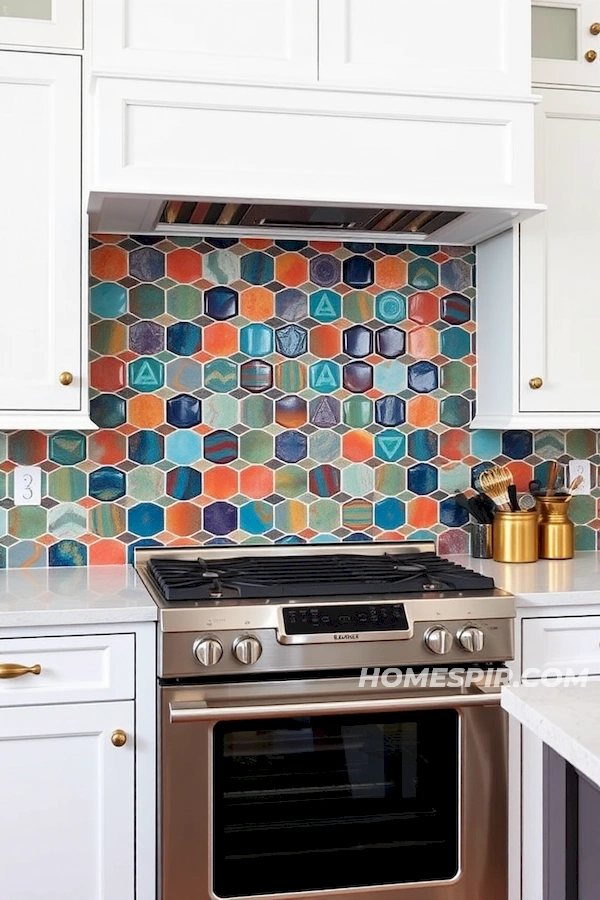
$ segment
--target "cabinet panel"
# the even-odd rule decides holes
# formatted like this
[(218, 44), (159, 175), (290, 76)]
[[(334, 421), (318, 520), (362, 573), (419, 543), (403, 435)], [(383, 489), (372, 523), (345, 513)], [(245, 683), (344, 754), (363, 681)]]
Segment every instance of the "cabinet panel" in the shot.
[(135, 637), (131, 634), (119, 635), (100, 635), (48, 638), (0, 639), (0, 664), (18, 664), (29, 667), (41, 665), (40, 675), (27, 674), (14, 678), (0, 679), (0, 706), (55, 703), (78, 703), (86, 701), (129, 699), (134, 697), (134, 665)]
[[(72, 57), (3, 51), (0, 55), (0, 117), (3, 133), (11, 138), (0, 143), (0, 190), (3, 206), (0, 258), (2, 269), (3, 331), (5, 338), (0, 359), (0, 410), (78, 410), (82, 409), (81, 356), (81, 195), (80, 59)], [(74, 374), (73, 382), (65, 387), (59, 382), (59, 375), (66, 371)]]
[[(16, 900), (106, 900), (110, 898), (134, 900), (134, 775), (133, 702), (5, 709), (0, 718), (0, 831), (2, 896)], [(120, 728), (129, 736), (123, 747), (112, 746), (111, 733)]]
[(547, 668), (558, 669), (564, 675), (569, 668), (576, 675), (587, 669), (591, 675), (600, 675), (600, 616), (567, 617), (528, 619), (523, 621), (523, 673), (532, 668), (542, 670)]
[(475, 94), (528, 95), (530, 91), (530, 13), (528, 4), (515, 0), (462, 0), (459, 5), (443, 0), (421, 0), (417, 3), (399, 3), (395, 0), (319, 0), (319, 80), (325, 83), (386, 90)]
[(593, 86), (600, 86), (600, 35), (594, 25), (600, 25), (600, 0), (532, 0), (532, 78), (535, 83)]
[(317, 73), (317, 0), (218, 0), (169, 0), (168, 7), (163, 0), (95, 0), (92, 4), (92, 63), (94, 70), (146, 76), (182, 76), (189, 80), (216, 79), (231, 82), (267, 81), (296, 83), (315, 82)]
[[(547, 211), (521, 224), (521, 302), (520, 340), (521, 346), (520, 411), (598, 413), (600, 405), (596, 328), (588, 326), (597, 320), (597, 302), (593, 276), (594, 261), (597, 255), (597, 218), (600, 194), (600, 92), (545, 90), (536, 139), (537, 174), (541, 196), (536, 198), (548, 205)], [(542, 388), (532, 389), (528, 382), (535, 377), (543, 378)]]
[(19, 45), (29, 47), (78, 49), (82, 48), (82, 0), (4, 0), (0, 5), (0, 44)]

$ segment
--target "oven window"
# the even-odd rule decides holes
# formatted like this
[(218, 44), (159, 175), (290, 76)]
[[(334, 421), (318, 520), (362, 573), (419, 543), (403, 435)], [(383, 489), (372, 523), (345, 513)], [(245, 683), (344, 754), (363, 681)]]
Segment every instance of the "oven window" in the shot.
[(279, 719), (217, 724), (214, 730), (214, 892), (222, 898), (452, 879), (459, 870), (459, 715), (454, 709), (397, 714)]

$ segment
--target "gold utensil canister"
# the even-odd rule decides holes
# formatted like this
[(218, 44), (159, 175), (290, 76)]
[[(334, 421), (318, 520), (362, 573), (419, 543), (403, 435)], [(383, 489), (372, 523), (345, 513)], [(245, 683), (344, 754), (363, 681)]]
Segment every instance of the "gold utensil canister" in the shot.
[(538, 558), (538, 510), (511, 512), (497, 511), (494, 517), (493, 526), (493, 559), (498, 562), (517, 563), (535, 562)]
[(571, 495), (556, 495), (537, 498), (537, 508), (539, 515), (539, 557), (546, 559), (569, 559), (573, 557), (574, 547), (574, 525), (568, 516), (568, 512)]

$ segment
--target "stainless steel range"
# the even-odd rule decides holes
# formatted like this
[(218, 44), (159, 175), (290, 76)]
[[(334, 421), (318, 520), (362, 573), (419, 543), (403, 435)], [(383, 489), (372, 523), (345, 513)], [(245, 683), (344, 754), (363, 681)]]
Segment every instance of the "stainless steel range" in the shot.
[(506, 900), (506, 736), (498, 689), (487, 676), (513, 657), (514, 599), (486, 577), (436, 556), (432, 542), (222, 547), (138, 549), (135, 567), (160, 609), (159, 690), (161, 733), (161, 898), (167, 900), (183, 897), (296, 900), (376, 897), (380, 900)]

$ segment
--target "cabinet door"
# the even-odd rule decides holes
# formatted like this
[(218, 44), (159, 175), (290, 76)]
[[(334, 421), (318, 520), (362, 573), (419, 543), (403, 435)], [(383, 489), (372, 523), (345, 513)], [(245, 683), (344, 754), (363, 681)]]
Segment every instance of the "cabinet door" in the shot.
[(600, 372), (598, 364), (598, 302), (593, 268), (598, 254), (598, 211), (600, 201), (600, 92), (549, 90), (543, 92), (543, 102), (536, 138), (536, 171), (541, 195), (535, 198), (547, 204), (547, 211), (521, 224), (520, 367), (520, 411), (596, 413), (600, 410)]
[[(2, 896), (14, 900), (134, 900), (134, 774), (133, 701), (62, 706), (3, 709), (0, 718), (0, 878)], [(129, 740), (119, 748), (111, 743), (111, 734), (118, 729), (124, 730)]]
[(593, 86), (600, 86), (600, 0), (532, 0), (532, 78), (535, 83)]
[[(4, 138), (0, 143), (0, 194), (2, 198), (1, 242), (0, 247), (3, 343), (0, 358), (0, 410), (80, 410), (82, 401), (81, 370), (81, 195), (80, 60), (74, 57), (20, 52), (0, 52), (0, 119)], [(64, 371), (73, 374), (73, 381), (65, 386), (58, 380)]]
[(474, 95), (496, 94), (503, 95), (530, 94), (530, 16), (528, 4), (517, 0), (463, 0), (458, 4), (442, 0), (420, 0), (410, 3), (393, 0), (319, 0), (319, 82), (380, 90), (455, 93)]
[(47, 48), (70, 48), (77, 49), (82, 47), (82, 0), (3, 0), (0, 4), (0, 44)]
[(92, 67), (96, 71), (143, 76), (176, 76), (191, 80), (209, 79), (230, 82), (304, 83), (316, 81), (317, 0), (177, 0), (98, 0), (92, 0)]

